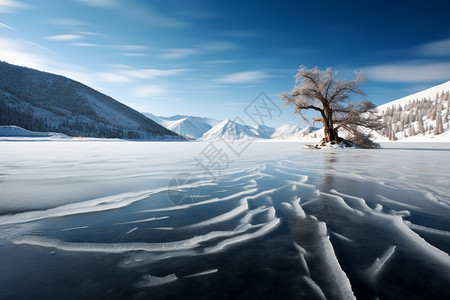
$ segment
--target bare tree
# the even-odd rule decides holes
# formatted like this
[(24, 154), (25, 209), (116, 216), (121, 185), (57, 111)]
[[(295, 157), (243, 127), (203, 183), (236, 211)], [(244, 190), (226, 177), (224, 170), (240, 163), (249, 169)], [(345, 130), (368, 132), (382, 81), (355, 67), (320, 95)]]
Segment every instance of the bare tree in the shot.
[(303, 119), (309, 122), (304, 115), (305, 111), (310, 110), (316, 111), (320, 114), (321, 118), (313, 118), (313, 120), (323, 123), (324, 127), (325, 138), (322, 143), (330, 142), (337, 143), (348, 143), (337, 134), (340, 129), (346, 129), (351, 135), (350, 140), (360, 146), (366, 148), (378, 147), (370, 139), (370, 134), (364, 133), (361, 129), (377, 130), (382, 128), (380, 121), (381, 117), (375, 114), (374, 109), (375, 105), (369, 101), (364, 100), (360, 102), (350, 102), (350, 95), (354, 94), (365, 95), (364, 91), (359, 88), (364, 83), (364, 79), (360, 71), (353, 80), (349, 81), (335, 79), (337, 72), (329, 68), (324, 71), (320, 70), (316, 67), (310, 70), (302, 65), (295, 76), (297, 84), (292, 91), (282, 93), (280, 97), (283, 103), (294, 107), (294, 113), (298, 113)]

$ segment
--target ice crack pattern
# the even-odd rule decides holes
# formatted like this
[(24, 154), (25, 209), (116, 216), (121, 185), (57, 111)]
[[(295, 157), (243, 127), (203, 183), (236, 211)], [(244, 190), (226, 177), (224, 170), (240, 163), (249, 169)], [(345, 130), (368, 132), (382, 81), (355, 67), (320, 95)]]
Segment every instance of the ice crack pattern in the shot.
[[(366, 172), (342, 174), (340, 169), (328, 169), (320, 177), (301, 162), (290, 160), (281, 160), (231, 170), (214, 182), (199, 173), (202, 193), (195, 202), (173, 205), (168, 198), (169, 189), (162, 187), (136, 193), (125, 193), (51, 208), (0, 216), (0, 228), (4, 236), (1, 243), (8, 243), (20, 250), (57, 253), (52, 257), (63, 260), (80, 255), (89, 261), (103, 256), (114, 262), (113, 272), (132, 275), (124, 276), (126, 284), (135, 294), (152, 292), (157, 299), (187, 293), (189, 284), (204, 286), (207, 293), (215, 289), (226, 292), (223, 282), (234, 283), (228, 292), (244, 297), (261, 290), (270, 296), (280, 292), (286, 299), (295, 299), (299, 294), (309, 299), (351, 299), (407, 297), (431, 291), (417, 292), (413, 286), (431, 282), (434, 289), (431, 293), (437, 297), (450, 295), (446, 288), (450, 282), (450, 238), (448, 198), (443, 192), (431, 194), (421, 186), (378, 177)], [(187, 184), (179, 188), (178, 193), (193, 188)], [(427, 218), (433, 218), (434, 223), (426, 223)], [(247, 289), (249, 294), (237, 292)], [(399, 285), (405, 289), (398, 291)]]

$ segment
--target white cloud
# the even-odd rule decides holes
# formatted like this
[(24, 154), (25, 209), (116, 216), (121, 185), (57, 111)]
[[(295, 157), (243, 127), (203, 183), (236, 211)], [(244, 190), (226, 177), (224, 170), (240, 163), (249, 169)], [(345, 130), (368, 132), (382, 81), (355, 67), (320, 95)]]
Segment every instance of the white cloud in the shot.
[(120, 4), (115, 0), (74, 0), (76, 1), (89, 6), (99, 7), (108, 8), (116, 7)]
[(417, 47), (415, 52), (421, 55), (434, 56), (450, 56), (450, 38), (446, 39), (429, 43), (425, 44), (422, 45)]
[(0, 0), (0, 13), (10, 13), (15, 11), (19, 9), (29, 8), (29, 6), (21, 2), (14, 0)]
[(147, 54), (143, 53), (124, 53), (120, 54), (121, 56), (132, 57), (143, 57), (148, 56)]
[(211, 64), (227, 64), (240, 62), (240, 60), (211, 60), (209, 61), (204, 61), (204, 63)]
[(199, 53), (198, 52), (198, 50), (190, 48), (177, 48), (175, 49), (166, 49), (164, 53), (160, 55), (160, 58), (167, 59), (179, 59), (184, 58), (191, 55)]
[(6, 28), (10, 30), (16, 30), (14, 28), (5, 24), (1, 23), (0, 22), (0, 27), (2, 27)]
[(128, 51), (144, 51), (149, 49), (149, 47), (140, 45), (114, 45), (110, 47), (112, 47), (119, 50)]
[(384, 82), (392, 82), (415, 83), (426, 82), (445, 81), (450, 79), (450, 62), (434, 63), (424, 63), (410, 62), (406, 64), (397, 64), (373, 66), (365, 69), (368, 79)]
[(220, 83), (233, 84), (244, 84), (255, 83), (260, 81), (269, 76), (264, 72), (262, 71), (246, 71), (244, 72), (233, 73), (219, 78), (214, 81), (216, 81)]
[(155, 85), (143, 85), (137, 87), (133, 89), (133, 94), (135, 97), (140, 98), (155, 97), (164, 96), (170, 93), (170, 91), (165, 88), (161, 86)]
[(176, 18), (169, 16), (162, 12), (154, 8), (150, 3), (150, 1), (146, 1), (145, 5), (143, 4), (139, 4), (134, 1), (133, 5), (123, 7), (123, 11), (127, 14), (134, 19), (144, 23), (159, 27), (178, 28), (182, 28), (190, 26), (190, 23), (185, 21), (180, 18)]
[(100, 46), (98, 44), (90, 43), (72, 43), (70, 44), (75, 46), (82, 47), (96, 47)]
[(9, 63), (32, 68), (48, 72), (62, 75), (82, 82), (91, 86), (95, 86), (95, 81), (92, 74), (83, 71), (77, 66), (61, 63), (52, 51), (36, 43), (23, 39), (0, 37), (0, 59)]
[(74, 34), (64, 34), (62, 35), (57, 35), (49, 36), (45, 37), (45, 39), (55, 41), (73, 41), (82, 39), (83, 37), (82, 35)]
[[(0, 48), (0, 59), (9, 63), (33, 68), (44, 69), (46, 64), (47, 59), (43, 55), (39, 53), (42, 50), (34, 48), (38, 48), (34, 43), (27, 41), (8, 38), (0, 37), (0, 44), (2, 45)], [(30, 52), (29, 49), (35, 49), (35, 53)]]
[(69, 18), (57, 18), (49, 21), (50, 23), (61, 26), (71, 28), (78, 28), (83, 27), (88, 25), (87, 23), (81, 20)]
[(209, 42), (201, 46), (201, 49), (208, 52), (224, 51), (235, 50), (233, 49), (238, 49), (239, 47), (236, 43), (225, 41), (217, 41), (213, 42)]
[(189, 69), (170, 69), (166, 70), (156, 69), (139, 69), (135, 70), (130, 70), (122, 71), (122, 73), (128, 76), (138, 79), (149, 79), (157, 77), (168, 76), (175, 76), (187, 71), (189, 71)]
[(82, 32), (77, 32), (77, 34), (85, 36), (89, 36), (102, 37), (109, 37), (105, 34), (94, 32), (80, 31)]
[(97, 73), (96, 76), (99, 80), (103, 82), (116, 83), (124, 83), (134, 81), (128, 77), (121, 74), (115, 73), (108, 73), (104, 72), (102, 73)]

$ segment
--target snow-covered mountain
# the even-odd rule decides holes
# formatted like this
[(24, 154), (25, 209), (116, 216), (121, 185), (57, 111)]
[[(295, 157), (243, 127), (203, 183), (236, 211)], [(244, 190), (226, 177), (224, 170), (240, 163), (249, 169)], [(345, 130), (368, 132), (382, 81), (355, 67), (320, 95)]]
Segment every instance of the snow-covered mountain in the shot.
[(172, 122), (167, 128), (179, 134), (193, 139), (197, 139), (203, 136), (203, 134), (212, 128), (212, 126), (204, 122), (202, 122), (194, 118), (190, 117), (186, 117), (186, 118), (175, 121)]
[(313, 137), (317, 130), (320, 130), (317, 128), (315, 128), (311, 126), (303, 127), (305, 128), (298, 126), (300, 125), (295, 125), (285, 124), (276, 129), (271, 136), (272, 139), (289, 140), (299, 140), (304, 139), (310, 135), (312, 135), (309, 137)]
[(182, 115), (177, 115), (169, 117), (158, 116), (148, 113), (142, 113), (146, 116), (161, 125), (183, 136), (193, 139), (198, 139), (215, 125), (221, 122), (220, 121), (210, 118)]
[(210, 118), (179, 115), (168, 117), (158, 116), (148, 113), (142, 113), (146, 116), (158, 123), (179, 134), (193, 139), (206, 140), (227, 140), (251, 138), (263, 139), (290, 140), (310, 140), (322, 135), (319, 133), (314, 133), (319, 129), (308, 126), (304, 128), (297, 125), (284, 125), (276, 129), (266, 125), (260, 125), (255, 127), (248, 125), (241, 124), (235, 121), (228, 120), (220, 121)]
[(284, 139), (289, 138), (301, 131), (302, 129), (300, 126), (296, 125), (295, 125), (286, 124), (279, 127), (272, 133), (271, 138), (278, 139)]
[(259, 137), (259, 136), (255, 129), (251, 130), (246, 126), (230, 120), (226, 119), (221, 122), (213, 127), (202, 136), (200, 140), (233, 140), (251, 138), (255, 138)]
[(450, 100), (450, 81), (444, 83), (425, 90), (394, 101), (389, 102), (377, 108), (383, 119), (383, 121), (386, 125), (382, 133), (385, 138), (391, 140), (416, 141), (450, 141), (450, 122), (449, 118)]
[(46, 132), (58, 132), (73, 136), (143, 139), (180, 138), (180, 136), (149, 119), (143, 115), (127, 106), (85, 85), (62, 76), (0, 62), (0, 125), (16, 125), (31, 131)]
[(270, 139), (272, 134), (274, 133), (275, 129), (275, 128), (270, 127), (266, 125), (260, 125), (253, 129), (257, 132), (257, 133), (260, 138), (269, 139)]

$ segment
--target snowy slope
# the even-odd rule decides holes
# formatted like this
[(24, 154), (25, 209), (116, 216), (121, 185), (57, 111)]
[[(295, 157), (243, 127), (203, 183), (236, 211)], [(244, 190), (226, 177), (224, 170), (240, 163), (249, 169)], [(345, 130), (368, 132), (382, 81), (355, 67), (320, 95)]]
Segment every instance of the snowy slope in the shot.
[(192, 117), (188, 117), (175, 121), (173, 121), (166, 127), (170, 130), (175, 132), (179, 134), (193, 139), (197, 139), (203, 136), (206, 132), (212, 128), (212, 126), (206, 123)]
[(295, 125), (286, 124), (279, 127), (275, 130), (271, 136), (271, 138), (278, 139), (285, 139), (291, 137), (301, 131), (302, 129), (300, 126), (296, 125)]
[(0, 125), (16, 125), (32, 131), (53, 132), (60, 132), (72, 136), (144, 139), (153, 138), (181, 138), (177, 135), (127, 106), (85, 85), (62, 76), (0, 62)]
[(272, 139), (281, 140), (307, 140), (316, 139), (319, 135), (320, 137), (323, 130), (310, 126), (303, 128), (297, 125), (285, 124), (276, 129), (271, 136)]
[(449, 116), (450, 102), (450, 81), (444, 83), (400, 99), (392, 101), (378, 107), (378, 110), (383, 119), (385, 126), (381, 132), (381, 136), (376, 136), (376, 140), (381, 142), (388, 140), (394, 141), (398, 140), (412, 142), (450, 142), (450, 120)]
[(441, 84), (427, 89), (410, 95), (384, 104), (377, 107), (378, 111), (382, 112), (383, 111), (387, 109), (389, 107), (401, 105), (403, 107), (410, 101), (417, 99), (419, 100), (425, 98), (430, 98), (435, 99), (437, 93), (440, 93), (439, 94), (443, 91), (449, 91), (450, 89), (450, 81)]
[(181, 135), (189, 138), (198, 139), (215, 125), (221, 122), (220, 121), (210, 118), (182, 115), (177, 115), (169, 117), (157, 116), (150, 113), (144, 113), (142, 114), (151, 119), (161, 125)]
[(0, 126), (0, 137), (52, 137), (63, 138), (67, 138), (69, 137), (63, 134), (50, 132), (36, 132), (27, 130), (17, 126)]
[(270, 139), (272, 134), (273, 134), (275, 130), (276, 129), (266, 125), (260, 125), (255, 128), (254, 129), (259, 137), (262, 138), (266, 139)]
[(251, 130), (246, 126), (230, 120), (226, 119), (221, 122), (213, 127), (200, 138), (205, 141), (210, 140), (233, 140), (251, 138), (255, 138), (259, 137), (258, 134)]

